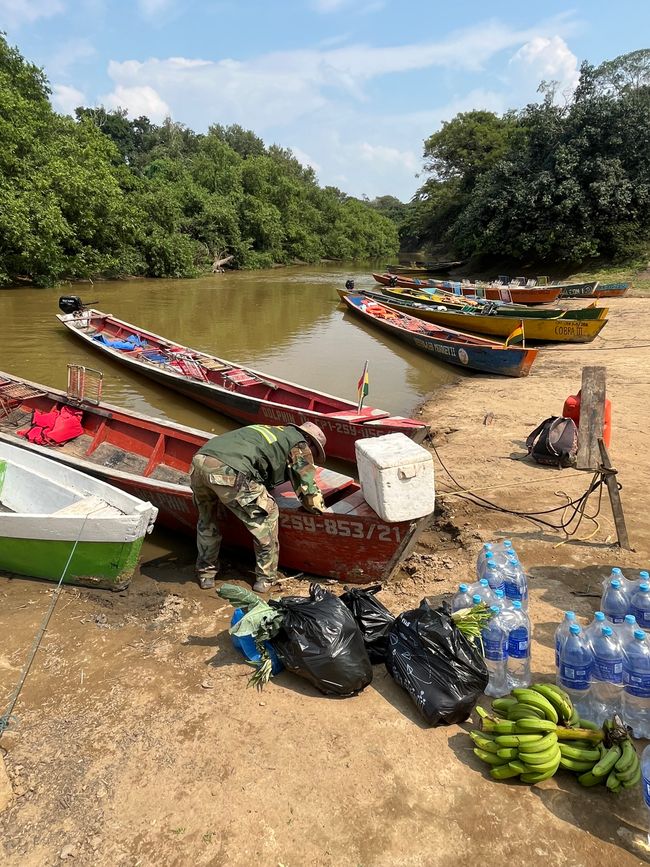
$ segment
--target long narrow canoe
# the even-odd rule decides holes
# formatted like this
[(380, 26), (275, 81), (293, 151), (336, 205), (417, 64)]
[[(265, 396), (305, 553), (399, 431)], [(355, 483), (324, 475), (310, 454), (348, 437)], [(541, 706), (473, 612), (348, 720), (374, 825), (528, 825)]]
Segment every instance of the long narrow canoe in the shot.
[[(36, 455), (44, 455), (68, 467), (80, 470), (154, 504), (159, 510), (159, 522), (170, 529), (191, 535), (195, 535), (197, 516), (189, 483), (189, 469), (195, 453), (213, 434), (171, 422), (152, 418), (105, 403), (97, 405), (71, 400), (64, 392), (0, 372), (0, 442), (10, 443)], [(272, 491), (279, 508), (280, 566), (352, 583), (387, 581), (393, 570), (412, 548), (428, 519), (393, 523), (384, 522), (366, 502), (359, 484), (348, 476), (319, 467), (317, 476), (327, 507), (322, 517), (304, 511), (289, 482)], [(16, 435), (17, 429), (28, 426), (34, 409), (46, 411), (63, 404), (82, 410), (83, 435), (57, 448), (36, 445)], [(242, 523), (228, 510), (220, 509), (217, 514), (226, 546), (252, 550), (252, 537)], [(88, 479), (88, 485), (98, 484)]]
[[(508, 337), (519, 323), (511, 317), (496, 315), (483, 315), (474, 311), (460, 312), (443, 309), (413, 301), (399, 300), (374, 293), (363, 293), (365, 297), (371, 298), (391, 308), (428, 322), (432, 322), (450, 329), (499, 337)], [(537, 318), (533, 316), (520, 319), (523, 324), (525, 340), (541, 342), (571, 342), (584, 343), (591, 342), (600, 332), (607, 323), (607, 318), (581, 320), (573, 317), (573, 311), (561, 311), (555, 318)], [(343, 290), (337, 290), (342, 300), (347, 293)], [(599, 308), (606, 316), (608, 308)]]
[[(492, 316), (507, 317), (511, 319), (554, 319), (565, 315), (569, 318), (591, 320), (604, 319), (603, 311), (607, 312), (605, 308), (598, 308), (595, 304), (574, 310), (567, 311), (559, 307), (531, 307), (523, 305), (510, 305), (497, 302), (484, 302), (481, 306), (473, 305), (464, 305), (457, 307), (441, 304), (448, 310), (460, 313), (474, 313)], [(430, 294), (427, 290), (383, 287), (381, 293), (363, 292), (376, 297), (387, 296), (383, 298), (383, 303), (388, 303), (389, 298), (402, 302), (417, 303), (422, 306), (440, 307), (438, 296), (434, 291)]]
[(443, 361), (464, 368), (481, 372), (516, 377), (528, 375), (531, 366), (537, 354), (537, 350), (508, 346), (479, 337), (434, 325), (395, 310), (361, 295), (345, 295), (342, 300), (352, 310), (366, 320), (382, 328), (401, 340)]
[(0, 440), (0, 570), (36, 578), (67, 583), (119, 590), (127, 587), (137, 565), (145, 534), (153, 529), (158, 510), (151, 504), (51, 459), (51, 454), (43, 455), (18, 447), (25, 441), (15, 444)]
[(553, 303), (559, 296), (562, 287), (543, 286), (539, 287), (522, 287), (476, 286), (472, 284), (453, 283), (446, 281), (409, 279), (389, 274), (373, 274), (373, 278), (382, 285), (392, 287), (397, 286), (405, 288), (441, 290), (453, 292), (458, 289), (458, 295), (517, 304), (538, 304)]
[(314, 422), (323, 430), (327, 438), (327, 452), (329, 456), (351, 461), (355, 460), (354, 442), (358, 439), (400, 432), (421, 443), (428, 430), (427, 426), (416, 420), (391, 415), (386, 411), (368, 407), (359, 411), (354, 403), (264, 374), (203, 352), (196, 351), (97, 310), (88, 309), (79, 314), (64, 314), (57, 317), (71, 332), (90, 347), (142, 374), (245, 424), (257, 423), (282, 424)]
[(560, 298), (592, 297), (601, 298), (611, 298), (622, 297), (629, 291), (629, 284), (625, 283), (599, 284), (588, 283), (590, 284), (576, 284), (563, 288)]

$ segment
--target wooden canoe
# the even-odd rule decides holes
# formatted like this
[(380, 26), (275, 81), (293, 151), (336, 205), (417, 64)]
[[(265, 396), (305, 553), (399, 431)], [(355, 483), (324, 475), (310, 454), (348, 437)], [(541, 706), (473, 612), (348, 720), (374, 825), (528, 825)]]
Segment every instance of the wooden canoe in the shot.
[(623, 297), (629, 290), (629, 283), (617, 283), (607, 284), (591, 283), (589, 284), (577, 284), (564, 288), (560, 296), (562, 298), (590, 297), (601, 298), (610, 298)]
[[(495, 315), (484, 315), (472, 311), (458, 312), (412, 301), (400, 300), (375, 293), (367, 292), (362, 294), (391, 308), (428, 322), (432, 322), (454, 330), (498, 337), (508, 337), (518, 325), (517, 320), (507, 316)], [(572, 342), (585, 343), (590, 342), (597, 336), (607, 323), (607, 318), (590, 318), (582, 320), (573, 316), (575, 311), (558, 311), (557, 316), (550, 318), (522, 317), (519, 322), (523, 322), (525, 340), (540, 342)], [(606, 316), (608, 308), (594, 308)], [(343, 299), (346, 294), (345, 290), (339, 290), (339, 296)]]
[(396, 286), (404, 288), (441, 290), (464, 297), (499, 301), (510, 303), (531, 305), (553, 303), (559, 296), (562, 287), (543, 286), (539, 287), (531, 287), (477, 286), (473, 284), (456, 283), (448, 281), (411, 279), (389, 274), (373, 274), (374, 279), (382, 285), (391, 287)]
[[(89, 474), (155, 505), (159, 509), (158, 523), (193, 537), (196, 531), (196, 513), (189, 484), (189, 469), (195, 453), (213, 434), (171, 422), (149, 417), (105, 403), (98, 405), (70, 400), (64, 392), (0, 372), (0, 442), (7, 442)], [(303, 509), (288, 482), (272, 491), (279, 508), (280, 565), (284, 568), (353, 583), (387, 581), (393, 570), (412, 548), (428, 519), (393, 523), (384, 522), (365, 501), (359, 484), (348, 476), (319, 467), (318, 479), (327, 507), (323, 516), (312, 515)], [(16, 431), (29, 423), (34, 408), (46, 411), (62, 404), (82, 409), (83, 436), (56, 448), (35, 445), (16, 435)], [(252, 550), (252, 537), (242, 523), (228, 510), (220, 509), (218, 515), (226, 546)]]
[(25, 440), (15, 443), (0, 441), (0, 571), (58, 582), (63, 575), (63, 583), (119, 590), (128, 586), (137, 564), (145, 535), (152, 530), (158, 512), (154, 506), (97, 479), (92, 479), (75, 469), (52, 460), (54, 449), (46, 455), (21, 448)]
[[(440, 305), (434, 289), (431, 294), (425, 290), (382, 287), (383, 302), (388, 303), (388, 299), (411, 303), (416, 302), (421, 306), (437, 307), (442, 306), (451, 311), (462, 313), (474, 313), (494, 316), (507, 317), (511, 319), (553, 319), (568, 314), (571, 318), (580, 319), (595, 320), (604, 318), (603, 311), (607, 308), (598, 308), (595, 304), (574, 310), (567, 311), (559, 307), (533, 307), (522, 305), (511, 305), (500, 302), (485, 302), (479, 306), (475, 305), (464, 305), (454, 307), (446, 304)], [(376, 295), (380, 293), (363, 293)]]
[(357, 439), (401, 432), (418, 442), (423, 440), (429, 428), (421, 422), (370, 407), (358, 411), (355, 403), (273, 377), (208, 354), (193, 350), (97, 310), (85, 310), (80, 314), (63, 314), (57, 316), (70, 332), (94, 349), (146, 376), (245, 424), (259, 423), (284, 424), (314, 422), (324, 431), (327, 439), (326, 451), (329, 456), (351, 461), (355, 460), (354, 444)]
[(400, 312), (361, 295), (346, 295), (342, 298), (349, 308), (366, 320), (382, 328), (401, 340), (445, 362), (464, 368), (481, 372), (516, 377), (528, 375), (531, 366), (537, 355), (537, 349), (525, 349), (513, 346), (506, 347), (502, 344), (480, 337), (437, 326)]

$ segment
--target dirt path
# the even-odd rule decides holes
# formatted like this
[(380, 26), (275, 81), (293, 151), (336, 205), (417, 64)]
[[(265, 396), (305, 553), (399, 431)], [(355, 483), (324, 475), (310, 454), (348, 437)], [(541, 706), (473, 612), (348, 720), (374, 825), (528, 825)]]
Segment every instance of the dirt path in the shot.
[[(475, 759), (463, 727), (424, 728), (406, 696), (378, 666), (373, 684), (355, 699), (327, 700), (297, 678), (282, 674), (261, 695), (245, 688), (249, 670), (236, 655), (225, 632), (230, 609), (212, 592), (201, 592), (191, 580), (192, 549), (179, 542), (174, 552), (151, 551), (129, 592), (117, 595), (73, 589), (64, 592), (16, 710), (17, 721), (0, 741), (14, 789), (14, 801), (0, 816), (3, 863), (11, 867), (68, 863), (83, 865), (315, 865), (444, 865), (455, 864), (634, 865), (645, 856), (637, 844), (646, 822), (638, 791), (617, 797), (582, 789), (566, 774), (533, 788), (494, 783)], [(648, 381), (649, 348), (610, 351), (629, 344), (650, 325), (646, 300), (618, 300), (603, 340), (586, 349), (543, 351), (528, 380), (467, 378), (423, 408), (424, 417), (433, 424), (439, 455), (464, 488), (498, 486), (484, 495), (515, 510), (538, 510), (558, 504), (557, 489), (574, 495), (585, 489), (590, 475), (546, 469), (520, 461), (524, 436), (544, 417), (560, 412), (565, 395), (577, 391), (583, 363), (606, 364), (614, 410), (613, 458), (623, 484), (623, 500), (635, 553), (622, 554), (611, 545), (614, 531), (606, 502), (595, 534), (588, 542), (572, 541), (557, 547), (561, 537), (517, 518), (484, 510), (456, 497), (445, 497), (445, 473), (437, 466), (440, 507), (437, 523), (382, 597), (395, 613), (416, 605), (425, 594), (440, 599), (470, 574), (481, 541), (508, 534), (531, 571), (534, 675), (552, 676), (554, 628), (562, 609), (570, 607), (589, 618), (598, 600), (573, 593), (596, 592), (601, 578), (614, 564), (636, 570), (650, 565), (650, 535), (646, 515), (650, 475)], [(51, 588), (38, 582), (0, 578), (0, 699), (4, 707), (49, 599)], [(240, 564), (231, 565), (225, 575), (245, 581)], [(283, 587), (283, 591), (306, 593), (305, 583)], [(593, 532), (585, 523), (578, 536)]]

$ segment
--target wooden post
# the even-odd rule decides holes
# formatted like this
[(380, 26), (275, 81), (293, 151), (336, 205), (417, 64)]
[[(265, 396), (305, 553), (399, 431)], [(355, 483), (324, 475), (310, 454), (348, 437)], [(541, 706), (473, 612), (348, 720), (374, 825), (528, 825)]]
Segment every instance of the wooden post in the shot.
[(620, 495), (616, 478), (616, 470), (613, 469), (607, 448), (601, 436), (598, 440), (598, 445), (601, 457), (601, 465), (605, 473), (605, 481), (608, 489), (609, 497), (617, 533), (619, 547), (628, 550), (633, 550), (629, 541)]
[(597, 469), (601, 462), (598, 441), (603, 435), (606, 389), (606, 368), (602, 366), (584, 367), (582, 371), (582, 379), (580, 405), (580, 419), (578, 437), (578, 450), (576, 464), (577, 469), (592, 470)]

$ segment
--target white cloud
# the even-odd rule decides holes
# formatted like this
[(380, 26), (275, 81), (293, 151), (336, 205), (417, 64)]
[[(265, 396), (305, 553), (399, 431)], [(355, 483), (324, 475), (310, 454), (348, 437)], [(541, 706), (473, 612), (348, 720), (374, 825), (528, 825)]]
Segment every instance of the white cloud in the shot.
[(317, 174), (321, 172), (322, 168), (320, 164), (314, 160), (311, 156), (299, 147), (291, 145), (290, 148), (295, 158), (304, 166), (312, 168)]
[(579, 78), (578, 60), (561, 36), (555, 35), (551, 37), (536, 36), (519, 48), (509, 61), (509, 69), (513, 81), (519, 87), (529, 88), (533, 85), (537, 87), (542, 80), (559, 82), (559, 93), (572, 93), (577, 85)]
[(5, 26), (18, 27), (23, 24), (30, 24), (41, 18), (51, 17), (64, 11), (64, 5), (62, 0), (0, 0), (0, 19)]
[(313, 0), (312, 7), (318, 12), (326, 14), (337, 11), (350, 2), (350, 0)]
[(88, 59), (96, 54), (96, 49), (90, 40), (86, 38), (80, 38), (67, 41), (59, 45), (54, 53), (47, 62), (47, 71), (49, 77), (57, 77), (66, 76), (71, 68), (81, 61)]
[(111, 109), (126, 108), (130, 116), (134, 118), (143, 115), (147, 116), (153, 121), (159, 123), (171, 114), (170, 107), (153, 88), (147, 85), (128, 87), (120, 85), (104, 99), (104, 104)]
[(64, 84), (52, 84), (52, 89), (51, 102), (55, 109), (61, 113), (65, 114), (74, 115), (74, 109), (85, 104), (86, 98), (84, 93), (80, 90), (74, 87)]
[(399, 150), (399, 148), (382, 145), (376, 145), (366, 142), (362, 142), (359, 148), (359, 155), (362, 160), (374, 163), (380, 162), (387, 166), (399, 165), (413, 173), (417, 171), (420, 166), (420, 162), (417, 154), (409, 150)]
[(143, 15), (148, 18), (152, 18), (167, 11), (175, 0), (137, 0), (138, 7)]

